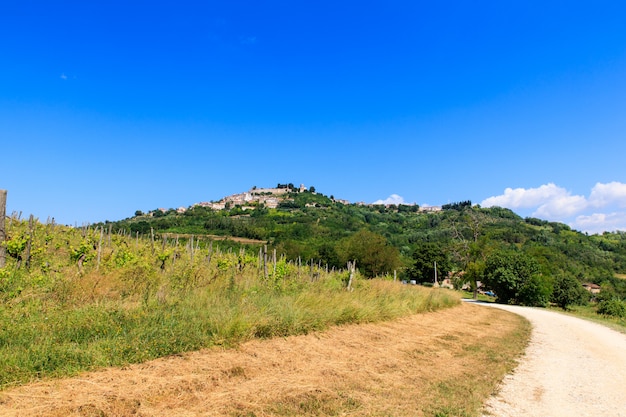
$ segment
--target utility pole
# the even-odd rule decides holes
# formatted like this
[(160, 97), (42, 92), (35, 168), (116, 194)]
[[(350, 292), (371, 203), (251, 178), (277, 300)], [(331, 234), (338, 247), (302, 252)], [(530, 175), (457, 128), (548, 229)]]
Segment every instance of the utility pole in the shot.
[(6, 237), (5, 222), (6, 212), (6, 208), (7, 190), (0, 190), (0, 268), (3, 268), (5, 266), (6, 258), (6, 248), (4, 244)]
[(436, 288), (438, 286), (437, 271), (437, 265), (435, 260), (434, 262), (434, 277), (435, 281), (434, 282)]

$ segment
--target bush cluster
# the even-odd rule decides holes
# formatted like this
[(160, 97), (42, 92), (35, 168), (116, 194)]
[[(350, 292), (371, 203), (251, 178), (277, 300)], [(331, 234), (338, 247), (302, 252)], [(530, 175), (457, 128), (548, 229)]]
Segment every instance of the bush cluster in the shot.
[(611, 299), (599, 302), (597, 308), (597, 313), (603, 315), (617, 317), (622, 318), (626, 318), (626, 302), (616, 299)]

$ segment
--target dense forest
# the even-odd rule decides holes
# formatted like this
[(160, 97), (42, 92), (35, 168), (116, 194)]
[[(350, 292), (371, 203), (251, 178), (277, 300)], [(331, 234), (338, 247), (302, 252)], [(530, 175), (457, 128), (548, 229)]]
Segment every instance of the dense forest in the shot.
[(145, 214), (138, 210), (132, 218), (101, 224), (117, 232), (137, 235), (176, 236), (182, 240), (191, 236), (203, 239), (226, 239), (222, 244), (256, 250), (265, 245), (291, 260), (303, 262), (313, 261), (331, 268), (345, 267), (347, 261), (355, 260), (362, 274), (369, 277), (396, 274), (399, 279), (428, 283), (434, 281), (436, 272), (442, 277), (450, 276), (455, 285), (483, 283), (485, 289), (494, 289), (500, 301), (543, 306), (551, 299), (559, 304), (557, 295), (566, 292), (568, 303), (585, 300), (580, 283), (591, 283), (601, 285), (604, 298), (623, 300), (626, 296), (626, 232), (617, 232), (589, 235), (573, 230), (565, 224), (530, 218), (522, 218), (510, 210), (498, 207), (482, 208), (467, 201), (445, 205), (437, 212), (420, 211), (416, 205), (372, 205), (344, 204), (320, 193), (291, 190), (276, 208), (268, 208), (261, 204), (244, 207), (236, 204), (221, 211), (195, 205), (184, 212), (156, 210)]

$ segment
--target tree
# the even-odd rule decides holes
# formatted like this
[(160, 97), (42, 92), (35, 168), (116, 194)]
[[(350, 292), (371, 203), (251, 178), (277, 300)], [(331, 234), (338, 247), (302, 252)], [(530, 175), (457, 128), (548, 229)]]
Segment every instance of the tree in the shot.
[(473, 293), (473, 298), (476, 299), (478, 298), (478, 281), (480, 281), (485, 267), (483, 262), (478, 261), (474, 262), (469, 262), (465, 269), (465, 273), (463, 277), (462, 281), (470, 284), (471, 289)]
[(548, 305), (553, 289), (551, 280), (539, 274), (533, 274), (523, 282), (517, 297), (519, 304), (531, 306), (540, 306), (544, 307)]
[(337, 253), (335, 246), (328, 242), (324, 242), (318, 249), (318, 257), (324, 262), (330, 266), (340, 268), (344, 266), (344, 264)]
[(390, 245), (385, 237), (376, 233), (366, 230), (361, 230), (353, 235), (344, 239), (338, 243), (336, 251), (340, 259), (344, 265), (349, 261), (357, 260), (357, 266), (364, 275), (368, 277), (374, 277), (392, 271), (400, 265), (400, 257), (398, 249)]
[(589, 299), (589, 294), (577, 279), (569, 275), (562, 275), (557, 276), (554, 281), (554, 286), (551, 301), (564, 310), (567, 310), (569, 305), (584, 305)]
[(456, 210), (461, 211), (468, 206), (470, 209), (472, 204), (470, 200), (465, 200), (467, 201), (456, 202), (448, 204), (444, 204), (442, 207), (443, 210)]
[(149, 233), (151, 228), (150, 224), (146, 221), (145, 220), (141, 220), (141, 221), (135, 223), (131, 223), (129, 227), (131, 232), (134, 233), (147, 234)]
[(435, 276), (435, 268), (436, 266), (438, 277), (446, 276), (450, 270), (450, 264), (448, 256), (441, 245), (430, 242), (425, 242), (418, 246), (413, 255), (414, 262), (412, 267), (409, 271), (410, 278), (423, 282), (434, 282)]
[(507, 250), (502, 250), (492, 253), (486, 260), (483, 279), (486, 285), (495, 292), (499, 302), (506, 303), (515, 303), (526, 305), (542, 306), (547, 304), (552, 290), (550, 280), (540, 275), (539, 265), (533, 258), (522, 252)]

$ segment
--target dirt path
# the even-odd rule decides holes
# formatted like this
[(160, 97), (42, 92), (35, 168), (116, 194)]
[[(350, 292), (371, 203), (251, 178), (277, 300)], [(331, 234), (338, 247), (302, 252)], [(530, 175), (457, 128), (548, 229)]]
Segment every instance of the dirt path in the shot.
[[(482, 393), (476, 386), (478, 379), (485, 379), (484, 362), (495, 357), (503, 357), (501, 340), (519, 332), (521, 317), (497, 310), (464, 304), (451, 309), (409, 317), (385, 323), (337, 327), (321, 333), (249, 342), (237, 349), (225, 350), (212, 349), (154, 361), (121, 369), (108, 369), (67, 379), (40, 382), (0, 392), (0, 416), (255, 416), (313, 416), (336, 415), (375, 416), (435, 416), (439, 407), (448, 410), (445, 415), (465, 415), (464, 408), (476, 410), (500, 378), (495, 376), (484, 384)], [(460, 398), (469, 404), (454, 404), (454, 408), (442, 403), (448, 396), (443, 390), (461, 390)]]
[(507, 376), (503, 382), (500, 393), (488, 401), (484, 414), (501, 417), (558, 416), (626, 416), (626, 335), (617, 332), (598, 324), (542, 309), (536, 309), (513, 306), (491, 305), (526, 317), (533, 324), (533, 334), (525, 355), (513, 374)]

